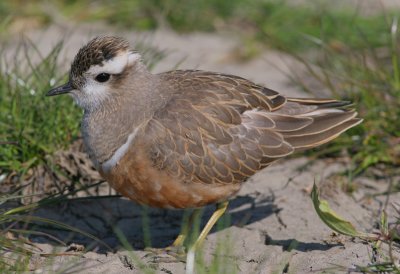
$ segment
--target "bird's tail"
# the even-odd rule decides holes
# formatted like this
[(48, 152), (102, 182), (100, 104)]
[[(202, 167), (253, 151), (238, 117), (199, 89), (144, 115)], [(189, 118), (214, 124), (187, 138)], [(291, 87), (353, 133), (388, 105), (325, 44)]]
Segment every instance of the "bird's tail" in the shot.
[(284, 107), (283, 107), (277, 111), (283, 115), (287, 115), (312, 118), (312, 122), (306, 126), (296, 130), (281, 132), (285, 141), (289, 143), (296, 150), (311, 148), (324, 144), (335, 138), (348, 129), (361, 123), (363, 119), (357, 118), (357, 113), (351, 106), (349, 102), (325, 99), (288, 98), (288, 100)]

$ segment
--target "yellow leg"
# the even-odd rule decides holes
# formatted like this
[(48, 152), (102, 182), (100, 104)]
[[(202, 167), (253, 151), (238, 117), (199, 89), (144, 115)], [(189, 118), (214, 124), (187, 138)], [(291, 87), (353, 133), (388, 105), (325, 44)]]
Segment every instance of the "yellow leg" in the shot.
[[(186, 253), (184, 246), (184, 242), (187, 237), (189, 230), (195, 220), (201, 211), (201, 209), (195, 209), (190, 215), (187, 222), (184, 222), (182, 229), (180, 233), (175, 240), (170, 246), (163, 248), (153, 248), (149, 247), (144, 250), (151, 252), (145, 256), (147, 257), (153, 257), (153, 260), (156, 260), (160, 262), (169, 262), (184, 261)], [(158, 257), (158, 256), (166, 253), (170, 255), (176, 259), (171, 259), (162, 257)]]
[(177, 237), (172, 244), (173, 247), (182, 246), (186, 238), (187, 234), (187, 231), (186, 233), (182, 231)]
[(230, 202), (226, 201), (219, 204), (218, 204), (217, 208), (205, 226), (194, 244), (191, 249), (194, 250), (201, 245), (212, 228), (218, 220), (225, 212), (228, 206), (229, 203)]
[[(188, 260), (187, 269), (192, 269), (194, 264), (194, 258), (195, 250), (201, 245), (212, 228), (218, 220), (225, 212), (228, 206), (228, 201), (218, 204), (217, 208), (205, 226), (194, 244), (190, 249), (188, 254), (185, 253), (184, 249), (183, 244), (186, 238), (190, 227), (192, 226), (193, 222), (197, 217), (201, 210), (195, 209), (191, 214), (188, 222), (184, 224), (181, 232), (172, 244), (172, 245), (164, 249), (147, 248), (147, 250), (152, 252), (154, 254), (160, 254), (166, 252), (176, 258), (172, 260), (165, 258), (161, 257), (157, 259), (158, 262), (169, 262), (184, 261)], [(185, 254), (188, 255), (184, 258)], [(187, 273), (192, 273), (194, 272), (186, 272)], [(156, 260), (155, 256), (153, 260)], [(145, 255), (147, 256), (151, 254)]]
[(186, 238), (189, 231), (189, 229), (192, 225), (194, 221), (197, 217), (201, 211), (200, 209), (195, 209), (191, 214), (188, 221), (183, 226), (182, 230), (178, 236), (172, 244), (172, 248), (173, 247), (183, 246), (183, 244)]
[(200, 247), (208, 234), (212, 228), (218, 220), (225, 212), (228, 206), (229, 202), (225, 200), (225, 202), (218, 204), (216, 211), (213, 214), (200, 234), (198, 238), (194, 244), (189, 250), (186, 257), (186, 273), (194, 273), (195, 257), (196, 249)]

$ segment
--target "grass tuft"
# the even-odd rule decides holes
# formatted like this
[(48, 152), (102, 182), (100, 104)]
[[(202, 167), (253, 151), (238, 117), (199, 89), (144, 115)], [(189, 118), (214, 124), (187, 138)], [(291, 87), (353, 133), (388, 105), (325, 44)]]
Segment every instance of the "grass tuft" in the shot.
[(79, 118), (82, 112), (73, 104), (71, 99), (66, 97), (50, 102), (44, 96), (48, 90), (60, 81), (57, 71), (57, 61), (63, 42), (58, 43), (49, 54), (43, 57), (31, 42), (27, 41), (23, 44), (19, 44), (11, 55), (4, 54), (1, 61), (0, 76), (0, 121), (0, 141), (6, 142), (0, 146), (0, 173), (7, 174), (15, 171), (24, 173), (32, 167), (44, 162), (46, 156), (71, 143), (78, 135)]
[(291, 54), (302, 64), (303, 69), (300, 73), (293, 71), (292, 80), (306, 91), (318, 97), (331, 96), (344, 100), (352, 101), (359, 112), (359, 116), (363, 118), (364, 122), (358, 126), (348, 131), (341, 137), (327, 145), (325, 150), (318, 150), (328, 156), (333, 156), (345, 150), (351, 155), (356, 167), (352, 175), (357, 175), (371, 166), (383, 164), (387, 167), (396, 167), (400, 165), (400, 126), (398, 119), (400, 112), (399, 60), (400, 54), (400, 42), (397, 29), (397, 19), (393, 18), (393, 25), (386, 25), (385, 31), (380, 34), (384, 38), (385, 44), (379, 48), (369, 41), (369, 36), (361, 34), (352, 36), (354, 40), (358, 39), (357, 47), (350, 44), (332, 44), (318, 38), (314, 37), (314, 41), (319, 44), (319, 52), (311, 57), (305, 57), (295, 53)]

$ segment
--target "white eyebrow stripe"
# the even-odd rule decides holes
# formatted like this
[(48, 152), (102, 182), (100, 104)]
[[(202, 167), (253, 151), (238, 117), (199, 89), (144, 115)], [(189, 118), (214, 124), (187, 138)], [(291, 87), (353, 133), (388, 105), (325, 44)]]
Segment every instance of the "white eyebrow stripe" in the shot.
[(101, 73), (117, 74), (121, 73), (128, 64), (131, 64), (136, 61), (140, 59), (140, 55), (139, 54), (134, 52), (129, 51), (120, 54), (113, 58), (109, 60), (103, 62), (102, 65), (97, 65), (91, 66), (87, 72), (88, 74), (92, 74), (95, 75)]

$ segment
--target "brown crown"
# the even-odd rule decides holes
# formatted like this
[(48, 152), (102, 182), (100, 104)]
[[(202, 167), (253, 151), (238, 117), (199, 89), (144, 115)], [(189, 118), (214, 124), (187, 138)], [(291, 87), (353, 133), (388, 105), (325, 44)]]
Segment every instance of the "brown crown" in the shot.
[(78, 78), (93, 65), (101, 65), (103, 61), (111, 59), (116, 56), (118, 52), (125, 51), (129, 50), (129, 43), (124, 39), (120, 37), (108, 36), (101, 36), (93, 39), (80, 49), (74, 59), (71, 66), (71, 77)]

